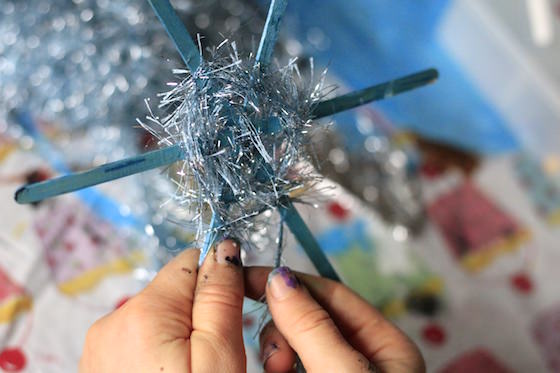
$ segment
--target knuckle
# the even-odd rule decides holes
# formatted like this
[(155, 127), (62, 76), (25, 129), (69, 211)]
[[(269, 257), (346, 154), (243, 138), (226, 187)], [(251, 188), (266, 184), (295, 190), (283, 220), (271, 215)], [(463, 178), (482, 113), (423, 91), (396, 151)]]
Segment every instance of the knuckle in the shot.
[(135, 325), (144, 323), (148, 318), (149, 320), (150, 312), (149, 307), (142, 302), (135, 301), (133, 298), (127, 305), (124, 306), (129, 306), (122, 309), (121, 315), (125, 322), (129, 324)]
[(232, 309), (238, 309), (242, 307), (243, 301), (243, 296), (240, 292), (234, 291), (227, 287), (215, 285), (207, 285), (200, 288), (195, 296), (196, 301), (199, 305)]
[[(123, 314), (122, 325), (122, 332), (130, 336), (144, 337), (153, 332), (154, 328), (156, 328), (160, 325), (159, 318), (155, 317), (148, 307), (141, 305), (134, 307), (132, 307)], [(160, 320), (166, 320), (165, 318)]]
[(295, 321), (293, 324), (294, 332), (299, 335), (308, 334), (322, 328), (329, 328), (334, 327), (334, 323), (327, 312), (324, 309), (316, 307), (318, 308), (312, 308), (303, 312)]
[(235, 356), (229, 352), (232, 352), (233, 347), (229, 338), (222, 333), (217, 333), (213, 331), (206, 331), (206, 335), (204, 337), (207, 341), (206, 345), (208, 349), (212, 351), (212, 355), (217, 357), (224, 353), (230, 356)]
[(98, 320), (89, 328), (86, 334), (85, 343), (86, 347), (87, 346), (95, 345), (102, 337), (102, 334), (103, 328), (101, 324), (101, 320)]
[(154, 321), (153, 312), (150, 307), (150, 305), (139, 298), (132, 298), (124, 305), (113, 314), (111, 329), (115, 337), (120, 338), (138, 338), (143, 339), (150, 330)]

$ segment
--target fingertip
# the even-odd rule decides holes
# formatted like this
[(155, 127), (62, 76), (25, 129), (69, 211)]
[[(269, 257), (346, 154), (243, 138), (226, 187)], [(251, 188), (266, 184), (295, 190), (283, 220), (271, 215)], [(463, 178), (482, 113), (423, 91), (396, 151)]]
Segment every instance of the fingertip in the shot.
[(363, 368), (363, 361), (367, 360), (357, 351), (353, 349), (343, 337), (328, 312), (319, 305), (291, 270), (286, 267), (280, 267), (270, 273), (266, 291), (268, 305), (275, 325), (301, 359), (306, 369), (313, 371), (358, 371)]
[(296, 361), (296, 356), (295, 352), (291, 349), (283, 349), (272, 355), (266, 360), (263, 363), (263, 367), (266, 373), (283, 373), (292, 372), (294, 368)]
[(233, 238), (227, 238), (222, 241), (216, 244), (210, 254), (211, 255), (207, 255), (203, 262), (203, 267), (207, 266), (211, 266), (215, 263), (222, 265), (228, 266), (235, 269), (241, 269), (243, 266), (241, 256), (241, 244), (237, 239)]
[(168, 266), (172, 263), (193, 263), (191, 262), (197, 263), (200, 255), (200, 249), (196, 248), (186, 248), (183, 250), (170, 260), (168, 264), (162, 268), (162, 270)]
[[(170, 293), (184, 296), (189, 294), (193, 291), (196, 281), (198, 259), (201, 251), (193, 248), (189, 248), (184, 250), (167, 263), (164, 267), (162, 267), (146, 289), (153, 290), (157, 292)], [(176, 292), (180, 290), (179, 294)]]
[(261, 333), (260, 342), (260, 357), (265, 371), (270, 373), (291, 372), (296, 361), (296, 354), (285, 339), (276, 328), (271, 321), (263, 330)]
[(271, 271), (268, 277), (267, 283), (268, 291), (271, 296), (270, 298), (274, 300), (281, 301), (285, 300), (297, 294), (301, 284), (296, 275), (287, 267), (279, 267)]
[(201, 249), (192, 247), (193, 248), (187, 248), (177, 255), (173, 260), (182, 261), (188, 259), (189, 263), (193, 261), (194, 259), (195, 263), (197, 263), (200, 256), (200, 250)]

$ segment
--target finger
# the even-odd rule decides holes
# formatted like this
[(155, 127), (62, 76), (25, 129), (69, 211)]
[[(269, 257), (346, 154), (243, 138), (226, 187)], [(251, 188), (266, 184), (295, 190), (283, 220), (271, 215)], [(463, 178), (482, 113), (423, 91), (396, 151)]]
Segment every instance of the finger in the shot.
[[(172, 311), (173, 314), (180, 313), (182, 321), (188, 330), (187, 337), (192, 329), (192, 313), (194, 293), (196, 287), (198, 260), (200, 252), (198, 249), (186, 249), (177, 256), (161, 269), (153, 280), (140, 295), (141, 299), (149, 298), (150, 300), (157, 297), (157, 301), (152, 303), (151, 307), (157, 307), (158, 312)], [(151, 303), (149, 300), (143, 303)]]
[[(348, 288), (340, 283), (319, 277), (305, 274), (296, 274), (317, 302), (326, 309), (343, 335), (355, 349), (361, 352), (376, 366), (385, 371), (424, 371), (426, 366), (418, 349), (410, 339), (367, 302)], [(245, 277), (247, 297), (258, 299), (264, 294), (268, 276), (272, 269), (268, 267), (252, 267), (246, 269)]]
[(269, 275), (266, 291), (266, 299), (275, 325), (299, 356), (305, 368), (309, 371), (330, 372), (352, 372), (367, 371), (369, 362), (363, 355), (348, 344), (329, 315), (311, 296), (293, 273), (286, 267), (281, 267), (272, 271)]
[[(157, 275), (147, 287), (116, 310), (96, 322), (88, 332), (84, 349), (85, 358), (83, 365), (94, 367), (91, 371), (160, 371), (160, 367), (190, 367), (189, 337), (192, 329), (191, 316), (199, 253), (197, 249), (189, 249), (182, 252), (161, 269)], [(148, 353), (138, 356), (139, 351)], [(170, 368), (166, 370), (178, 371)]]
[(229, 239), (221, 242), (209, 253), (199, 270), (193, 305), (193, 331), (191, 338), (193, 355), (193, 371), (245, 371), (245, 355), (242, 334), (242, 311), (244, 292), (243, 272), (240, 251), (240, 245), (236, 240)]
[(260, 357), (266, 372), (271, 373), (285, 373), (293, 371), (293, 368), (296, 362), (296, 355), (295, 353), (286, 340), (278, 330), (271, 320), (263, 329), (260, 335)]

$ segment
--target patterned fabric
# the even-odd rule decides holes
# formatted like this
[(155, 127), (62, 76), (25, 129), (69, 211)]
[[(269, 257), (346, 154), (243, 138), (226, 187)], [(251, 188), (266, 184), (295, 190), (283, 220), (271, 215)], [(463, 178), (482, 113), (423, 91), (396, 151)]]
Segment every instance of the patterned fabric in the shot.
[[(532, 198), (517, 176), (514, 156), (485, 160), (470, 178), (448, 171), (424, 180), (428, 216), (424, 232), (414, 237), (403, 227), (387, 225), (372, 211), (342, 190), (326, 193), (319, 208), (300, 207), (300, 211), (345, 282), (397, 323), (421, 347), (430, 372), (470, 372), (559, 371), (558, 357), (560, 334), (560, 296), (557, 289), (560, 254), (557, 243), (560, 233), (533, 206)], [(24, 152), (15, 144), (1, 143), (0, 192), (4, 197), (3, 211), (0, 215), (0, 372), (48, 372), (75, 371), (87, 329), (95, 320), (119, 306), (143, 287), (146, 282), (135, 277), (146, 265), (141, 256), (142, 241), (104, 221), (73, 195), (31, 206), (21, 206), (12, 202), (13, 191), (33, 172), (36, 178), (48, 166), (31, 153)], [(260, 372), (256, 336), (264, 307), (247, 303), (244, 321), (250, 372)], [(289, 235), (286, 241), (285, 262), (296, 270), (313, 272), (313, 267)], [(271, 263), (273, 252), (246, 252), (246, 263)]]

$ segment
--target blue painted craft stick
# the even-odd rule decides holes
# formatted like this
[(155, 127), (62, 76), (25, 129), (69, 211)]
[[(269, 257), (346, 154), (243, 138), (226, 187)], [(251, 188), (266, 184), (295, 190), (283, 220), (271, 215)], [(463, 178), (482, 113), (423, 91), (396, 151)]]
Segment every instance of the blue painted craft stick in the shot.
[(287, 0), (272, 0), (269, 9), (266, 21), (260, 41), (256, 57), (256, 62), (261, 64), (261, 66), (268, 65), (270, 62), (278, 36), (279, 30), (279, 26), (287, 5)]
[(213, 212), (208, 233), (206, 234), (202, 249), (199, 258), (199, 266), (201, 266), (205, 259), (211, 248), (216, 242), (218, 240), (219, 236), (217, 229), (219, 228), (222, 223), (221, 218), (214, 212)]
[[(118, 227), (132, 227), (143, 232), (147, 223), (142, 216), (137, 216), (133, 214), (125, 215), (121, 213), (120, 204), (94, 188), (77, 191), (76, 196), (98, 216)], [(47, 160), (51, 167), (59, 173), (71, 173), (62, 155), (43, 134), (40, 130), (35, 121), (27, 110), (15, 110), (12, 113), (14, 120), (19, 123), (26, 133), (34, 139), (37, 150), (41, 157)], [(159, 237), (169, 237), (171, 234), (164, 225), (153, 225), (155, 235)], [(186, 242), (179, 239), (174, 246), (184, 248), (192, 245), (192, 242)], [(158, 263), (157, 267), (161, 267), (161, 263)]]
[[(70, 192), (105, 182), (173, 163), (183, 158), (182, 148), (178, 144), (167, 148), (155, 150), (145, 154), (107, 164), (85, 172), (69, 175), (40, 183), (22, 187), (16, 193), (16, 202), (21, 203), (29, 203), (39, 201), (43, 199)], [(319, 118), (356, 107), (366, 103), (384, 98), (431, 83), (437, 78), (438, 72), (434, 68), (424, 71), (329, 100), (323, 101), (318, 104), (313, 112), (314, 118)]]
[(200, 52), (190, 36), (187, 30), (176, 13), (168, 0), (148, 0), (150, 4), (172, 40), (186, 65), (193, 74), (197, 69), (201, 62)]
[(421, 87), (434, 82), (438, 78), (439, 74), (437, 70), (432, 68), (409, 75), (387, 82), (380, 84), (331, 99), (319, 102), (313, 111), (313, 117), (316, 119), (325, 117), (369, 103), (375, 101), (391, 97), (401, 93)]
[[(140, 219), (133, 215), (122, 215), (119, 204), (99, 191), (94, 189), (78, 191), (77, 197), (97, 215), (105, 220), (110, 222), (116, 226), (123, 227), (133, 227), (136, 229), (143, 229), (145, 225)], [(60, 173), (69, 173), (70, 171), (62, 155), (42, 133), (39, 129), (35, 121), (27, 110), (14, 110), (12, 116), (18, 124), (19, 123), (26, 133), (34, 139), (35, 143), (35, 147), (39, 155), (46, 160), (53, 169)]]
[(281, 217), (279, 226), (278, 243), (277, 248), (274, 259), (274, 267), (276, 268), (280, 266), (281, 264), (282, 256), (283, 252), (283, 248), (284, 224), (283, 218)]
[(51, 166), (55, 170), (60, 173), (66, 173), (70, 172), (67, 167), (66, 163), (61, 155), (53, 149), (48, 139), (46, 139), (38, 128), (37, 124), (28, 110), (17, 109), (11, 112), (11, 116), (22, 128), (28, 135), (34, 139), (38, 152)]
[(340, 279), (313, 235), (290, 200), (278, 206), (279, 211), (284, 221), (289, 228), (312, 262), (321, 276), (327, 278), (340, 282)]
[(129, 158), (105, 164), (99, 167), (83, 172), (68, 175), (38, 183), (23, 186), (15, 193), (15, 198), (18, 203), (30, 203), (39, 201), (62, 194), (71, 192), (95, 185), (152, 169), (171, 164), (184, 158), (184, 154), (180, 145), (174, 145), (163, 149), (159, 149)]

